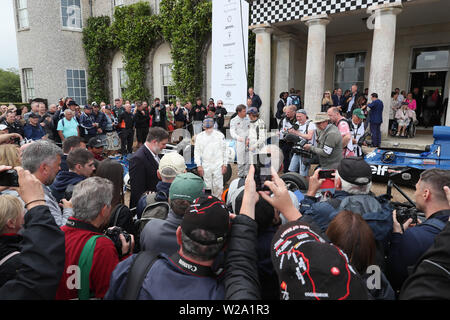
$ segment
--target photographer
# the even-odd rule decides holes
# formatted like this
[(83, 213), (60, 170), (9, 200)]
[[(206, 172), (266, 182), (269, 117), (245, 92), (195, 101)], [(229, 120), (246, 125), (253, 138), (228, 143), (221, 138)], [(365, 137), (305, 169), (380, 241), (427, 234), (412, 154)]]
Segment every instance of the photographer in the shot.
[[(316, 127), (312, 120), (308, 120), (307, 112), (303, 109), (299, 109), (296, 113), (296, 117), (297, 121), (296, 124), (299, 128), (297, 130), (293, 128), (289, 129), (288, 132), (296, 135), (303, 139), (307, 140), (309, 145), (316, 145), (315, 139), (315, 135)], [(307, 177), (309, 176), (310, 163), (307, 163), (303, 160), (301, 155), (295, 154), (292, 157), (289, 167), (289, 172), (297, 172), (301, 175)]]
[[(448, 221), (443, 231), (436, 236), (433, 244), (420, 259), (416, 265), (413, 272), (403, 285), (401, 290), (399, 299), (404, 300), (416, 299), (427, 300), (433, 300), (450, 299), (450, 291), (448, 290), (450, 283), (449, 272), (450, 274), (450, 252), (449, 248), (450, 240), (450, 225)], [(448, 203), (450, 207), (450, 188), (446, 186), (442, 189), (445, 192)]]
[[(53, 299), (64, 267), (64, 236), (52, 217), (44, 199), (44, 193), (41, 182), (29, 172), (19, 167), (16, 167), (19, 184), (18, 193), (20, 197), (25, 203), (25, 208), (28, 210), (24, 218), (22, 237), (18, 250), (20, 254), (15, 256), (19, 267), (14, 269), (14, 277), (1, 286), (0, 291), (0, 300), (17, 300), (24, 299), (28, 300), (47, 299)], [(0, 172), (10, 169), (12, 167), (0, 166)], [(15, 262), (10, 260), (7, 264)], [(3, 267), (8, 266), (5, 263)]]
[(352, 125), (350, 129), (351, 133), (352, 141), (354, 149), (355, 156), (362, 157), (363, 155), (362, 144), (366, 145), (363, 136), (365, 136), (365, 126), (364, 122), (363, 122), (366, 118), (362, 110), (360, 109), (356, 109), (353, 111), (352, 120)]
[(319, 164), (322, 169), (336, 169), (343, 158), (343, 151), (341, 134), (336, 126), (330, 123), (327, 113), (317, 113), (314, 122), (317, 129), (317, 146), (313, 146), (312, 144), (308, 144), (304, 145), (304, 149), (318, 155), (319, 160)]
[[(64, 272), (55, 298), (59, 300), (99, 298), (103, 298), (109, 286), (109, 282), (112, 272), (119, 261), (120, 255), (124, 258), (133, 250), (134, 244), (133, 235), (128, 243), (125, 239), (124, 234), (120, 234), (121, 252), (117, 250), (114, 242), (103, 234), (104, 228), (109, 224), (111, 212), (111, 203), (113, 195), (113, 184), (107, 179), (96, 177), (92, 177), (81, 182), (75, 186), (71, 200), (73, 207), (74, 214), (61, 229), (65, 234), (66, 255)], [(91, 257), (91, 265), (88, 264), (89, 257)], [(73, 269), (73, 265), (80, 268)], [(74, 281), (75, 276), (79, 281)]]
[(166, 113), (166, 109), (165, 105), (160, 103), (160, 99), (156, 98), (153, 103), (149, 114), (152, 116), (152, 127), (160, 127), (164, 129), (167, 129), (166, 124), (167, 117)]
[(139, 259), (145, 255), (138, 256), (134, 255), (119, 264), (112, 274), (111, 279), (111, 287), (104, 298), (113, 300), (128, 299), (126, 295), (130, 293), (124, 289), (129, 287), (125, 280), (132, 277), (138, 269), (132, 268), (143, 263), (151, 269), (145, 268), (143, 282), (139, 283), (140, 289), (135, 293), (138, 295), (129, 299), (148, 300), (223, 300), (225, 296), (225, 290), (222, 276), (213, 266), (215, 261), (223, 250), (229, 237), (229, 214), (224, 205), (220, 200), (212, 196), (202, 196), (193, 202), (182, 218), (181, 225), (177, 228), (176, 237), (179, 247), (179, 251), (170, 255), (154, 253), (150, 260), (144, 261)]
[(284, 172), (287, 172), (290, 164), (291, 158), (291, 154), (292, 144), (285, 140), (286, 134), (288, 134), (290, 129), (294, 128), (296, 121), (296, 111), (297, 109), (295, 105), (288, 105), (286, 108), (286, 117), (281, 121), (280, 138), (279, 144), (280, 148), (283, 152), (284, 160), (283, 164)]
[(450, 186), (450, 171), (437, 169), (429, 169), (422, 173), (416, 186), (415, 199), (416, 207), (419, 211), (424, 213), (426, 220), (410, 228), (413, 220), (411, 216), (401, 226), (399, 222), (398, 210), (393, 212), (393, 230), (389, 255), (388, 258), (388, 276), (395, 290), (399, 289), (408, 276), (408, 267), (412, 266), (417, 263), (419, 259), (432, 245), (436, 236), (443, 230), (450, 217), (450, 205), (447, 200), (444, 190), (444, 186)]

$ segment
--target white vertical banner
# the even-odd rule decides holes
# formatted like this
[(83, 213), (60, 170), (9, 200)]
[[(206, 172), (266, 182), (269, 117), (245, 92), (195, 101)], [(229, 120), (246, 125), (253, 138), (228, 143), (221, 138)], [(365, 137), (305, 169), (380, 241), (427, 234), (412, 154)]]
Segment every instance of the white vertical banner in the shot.
[(244, 0), (213, 0), (212, 27), (212, 76), (211, 93), (215, 101), (222, 100), (228, 112), (235, 112), (236, 106), (240, 104), (246, 105), (247, 93), (248, 53), (248, 34), (249, 12), (249, 4)]

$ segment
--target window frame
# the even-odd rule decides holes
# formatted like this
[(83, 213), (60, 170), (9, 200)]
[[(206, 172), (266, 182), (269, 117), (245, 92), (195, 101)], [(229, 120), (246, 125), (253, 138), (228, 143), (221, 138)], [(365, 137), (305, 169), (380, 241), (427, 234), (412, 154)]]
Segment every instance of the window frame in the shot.
[[(65, 72), (67, 91), (67, 96), (73, 98), (80, 106), (83, 105), (87, 104), (88, 98), (87, 77), (87, 73), (85, 69), (66, 68)], [(75, 79), (73, 75), (75, 70), (79, 72), (82, 71), (84, 72), (84, 79), (85, 85), (83, 88), (81, 85), (81, 80), (83, 80), (80, 76), (76, 79), (80, 80), (80, 85), (78, 86), (73, 85)], [(68, 71), (72, 72), (71, 82), (72, 80), (72, 86), (69, 86), (69, 80)], [(76, 91), (74, 90), (79, 89), (80, 89), (80, 94), (79, 96), (75, 95)], [(85, 89), (86, 94), (84, 97), (81, 93), (81, 89)], [(74, 94), (70, 94), (70, 89), (72, 89)], [(85, 99), (84, 104), (82, 100), (82, 99), (84, 98)]]
[[(15, 1), (16, 7), (16, 11), (17, 23), (18, 31), (27, 30), (30, 28), (29, 22), (28, 9), (28, 0), (17, 0)], [(26, 26), (21, 24), (21, 21), (23, 21), (23, 19), (21, 19), (21, 12), (26, 12), (26, 22), (27, 22)], [(25, 7), (20, 7), (20, 5), (22, 1), (25, 2)]]
[[(165, 101), (167, 103), (173, 102), (176, 100), (176, 96), (169, 94), (170, 89), (173, 85), (172, 71), (173, 63), (161, 63), (160, 66), (161, 87), (161, 101)], [(168, 77), (170, 79), (166, 85), (165, 83), (165, 69), (166, 67), (169, 71)]]
[[(22, 71), (23, 81), (24, 85), (24, 89), (25, 101), (29, 101), (35, 98), (35, 88), (34, 77), (34, 73), (32, 68), (23, 68)], [(33, 84), (30, 88), (29, 84)], [(31, 73), (31, 77), (29, 76)]]
[[(80, 27), (78, 27), (64, 26), (63, 13), (63, 6), (62, 1), (64, 0), (60, 0), (60, 16), (61, 26), (63, 31), (69, 31), (82, 32), (83, 28), (83, 7), (82, 0), (65, 0), (68, 1), (79, 1), (80, 5)], [(66, 5), (66, 13), (67, 11), (68, 5), (67, 7)]]
[(345, 90), (350, 89), (352, 88), (343, 88), (339, 86), (336, 86), (337, 83), (336, 78), (337, 75), (336, 70), (337, 57), (342, 55), (346, 56), (347, 55), (351, 55), (364, 54), (364, 70), (363, 81), (352, 81), (352, 85), (357, 83), (359, 90), (361, 92), (365, 89), (366, 85), (366, 81), (365, 81), (367, 66), (368, 59), (367, 51), (363, 50), (359, 51), (343, 52), (339, 52), (334, 54), (333, 75), (333, 82), (332, 84), (333, 88), (329, 91), (333, 92), (334, 89), (341, 88), (345, 93)]

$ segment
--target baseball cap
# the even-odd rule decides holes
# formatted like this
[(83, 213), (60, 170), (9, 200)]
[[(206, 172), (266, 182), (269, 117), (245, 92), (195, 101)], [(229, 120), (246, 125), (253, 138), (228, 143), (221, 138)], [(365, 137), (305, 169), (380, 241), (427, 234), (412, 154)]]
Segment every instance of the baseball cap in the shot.
[(39, 118), (41, 117), (37, 114), (33, 112), (31, 114), (30, 112), (29, 118)]
[(371, 168), (364, 159), (357, 157), (350, 157), (342, 159), (337, 169), (339, 176), (344, 180), (350, 183), (357, 185), (366, 185), (372, 181), (372, 172)]
[(71, 105), (78, 106), (78, 104), (73, 100), (71, 100), (70, 102), (69, 100), (68, 106), (73, 106)]
[(175, 178), (178, 174), (182, 174), (186, 171), (186, 167), (184, 157), (176, 152), (171, 152), (164, 155), (161, 159), (159, 163), (159, 169), (158, 167), (159, 172), (163, 177), (168, 178)]
[(259, 112), (257, 108), (255, 107), (251, 107), (247, 110), (247, 114), (259, 114)]
[[(201, 244), (206, 245), (217, 244), (225, 242), (228, 234), (230, 225), (229, 220), (229, 214), (223, 202), (211, 195), (207, 196), (205, 195), (194, 200), (190, 207), (189, 211), (184, 214), (181, 226), (182, 231), (192, 240)], [(206, 230), (214, 234), (216, 238), (206, 241), (195, 236), (192, 232), (197, 229)]]
[(297, 113), (301, 113), (305, 115), (307, 115), (306, 110), (302, 109), (299, 109), (295, 112)]
[(209, 102), (214, 102), (214, 100), (215, 99), (211, 98), (210, 97)]
[(363, 109), (357, 108), (359, 109), (355, 109), (353, 112), (353, 115), (355, 115), (359, 118), (361, 119), (365, 119), (366, 118), (362, 110)]
[(206, 129), (215, 127), (214, 126), (214, 119), (207, 117), (209, 118), (205, 118), (203, 122), (203, 127)]
[(186, 200), (191, 202), (198, 198), (204, 194), (205, 184), (202, 178), (190, 172), (177, 175), (170, 187), (169, 192), (169, 197), (171, 200), (180, 199)]
[(95, 101), (91, 103), (91, 106), (94, 107), (98, 107), (97, 101), (96, 103)]
[(106, 146), (105, 145), (102, 139), (95, 137), (94, 137), (90, 139), (88, 143), (88, 147), (94, 148), (98, 148)]
[(343, 251), (323, 238), (320, 231), (306, 223), (299, 221), (294, 221), (283, 225), (278, 229), (272, 241), (271, 248), (271, 255), (274, 268), (278, 276), (280, 288), (280, 297), (284, 300), (342, 300), (347, 299), (368, 300), (368, 294), (365, 283), (350, 264), (347, 256)]
[(329, 117), (327, 113), (323, 112), (319, 113), (317, 113), (314, 120), (314, 123), (319, 123), (327, 121), (329, 121)]
[(92, 106), (88, 105), (86, 105), (85, 104), (84, 109), (92, 109)]

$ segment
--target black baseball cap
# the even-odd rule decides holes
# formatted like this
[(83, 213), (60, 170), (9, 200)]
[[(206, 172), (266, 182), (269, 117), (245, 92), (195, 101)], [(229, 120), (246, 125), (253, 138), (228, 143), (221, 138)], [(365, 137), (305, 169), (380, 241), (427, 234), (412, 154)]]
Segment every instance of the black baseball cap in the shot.
[(280, 299), (285, 300), (368, 300), (369, 296), (363, 280), (351, 265), (347, 256), (341, 249), (331, 243), (322, 235), (320, 230), (315, 228), (307, 223), (299, 221), (294, 221), (283, 225), (278, 229), (272, 240), (271, 251), (272, 262), (278, 277), (280, 293)]
[(97, 137), (94, 137), (90, 139), (88, 143), (88, 147), (94, 148), (98, 148), (106, 146), (105, 145), (102, 139), (101, 139)]
[[(194, 200), (190, 207), (189, 211), (184, 214), (181, 226), (182, 231), (192, 240), (201, 244), (206, 245), (225, 243), (229, 232), (230, 225), (229, 218), (229, 214), (223, 202), (217, 198), (209, 195), (206, 195)], [(205, 241), (195, 236), (192, 232), (197, 229), (201, 229), (209, 231), (215, 235), (215, 240)]]
[(344, 180), (350, 183), (357, 185), (366, 185), (372, 181), (372, 172), (371, 168), (367, 162), (363, 159), (358, 157), (350, 157), (342, 159), (337, 169), (339, 176)]

